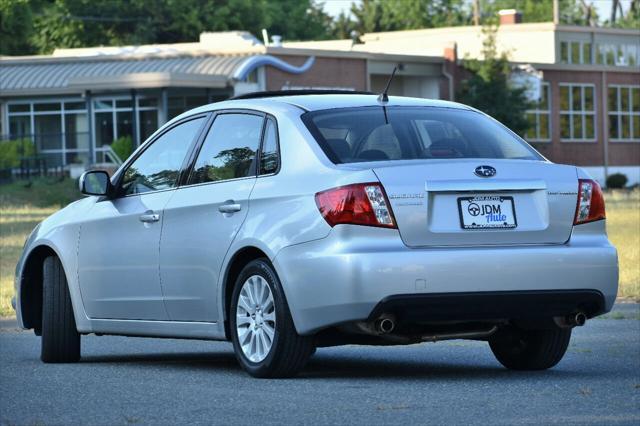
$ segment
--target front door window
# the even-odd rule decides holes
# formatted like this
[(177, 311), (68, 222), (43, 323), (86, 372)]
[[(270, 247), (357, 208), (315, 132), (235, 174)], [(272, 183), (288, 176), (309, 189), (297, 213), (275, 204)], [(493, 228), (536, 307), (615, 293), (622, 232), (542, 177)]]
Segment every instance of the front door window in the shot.
[(153, 142), (125, 171), (120, 186), (120, 194), (129, 195), (174, 188), (177, 184), (183, 162), (187, 152), (198, 133), (206, 117), (200, 117), (180, 124), (170, 129)]

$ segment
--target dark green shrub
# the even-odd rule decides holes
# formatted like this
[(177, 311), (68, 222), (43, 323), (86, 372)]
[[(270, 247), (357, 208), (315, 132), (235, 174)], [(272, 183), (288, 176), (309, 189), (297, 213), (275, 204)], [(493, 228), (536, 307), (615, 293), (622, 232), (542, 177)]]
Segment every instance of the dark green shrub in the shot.
[(133, 144), (131, 136), (124, 136), (115, 140), (111, 145), (111, 147), (116, 154), (123, 162), (132, 154), (133, 150)]
[(28, 139), (15, 139), (17, 140), (0, 141), (0, 169), (10, 169), (20, 167), (20, 160), (24, 157), (34, 156), (35, 152), (35, 148), (33, 143)]
[(606, 184), (607, 188), (612, 189), (621, 189), (625, 187), (629, 179), (624, 174), (620, 173), (615, 173), (608, 176), (606, 180)]

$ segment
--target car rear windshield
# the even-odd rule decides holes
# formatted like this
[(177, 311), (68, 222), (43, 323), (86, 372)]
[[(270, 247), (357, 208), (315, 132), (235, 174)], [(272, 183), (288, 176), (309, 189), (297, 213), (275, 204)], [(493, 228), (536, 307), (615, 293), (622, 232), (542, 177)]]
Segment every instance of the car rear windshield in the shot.
[(316, 111), (303, 114), (302, 119), (328, 157), (335, 163), (348, 163), (374, 161), (426, 159), (479, 158), (541, 160), (541, 156), (525, 142), (498, 122), (476, 111), (441, 107), (421, 107), (378, 106), (374, 107), (344, 108)]

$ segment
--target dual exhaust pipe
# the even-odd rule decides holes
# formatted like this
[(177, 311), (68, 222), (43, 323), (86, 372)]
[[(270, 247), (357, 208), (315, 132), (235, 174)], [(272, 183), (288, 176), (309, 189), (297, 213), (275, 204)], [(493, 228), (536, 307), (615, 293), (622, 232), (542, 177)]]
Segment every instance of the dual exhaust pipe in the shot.
[(395, 319), (393, 316), (385, 314), (374, 321), (374, 327), (375, 331), (379, 334), (388, 334), (392, 332), (395, 328)]
[(585, 325), (587, 319), (586, 315), (582, 312), (579, 312), (574, 315), (570, 315), (567, 319), (568, 323), (573, 326), (581, 326)]
[(576, 312), (578, 313), (568, 315), (564, 317), (558, 317), (554, 318), (556, 325), (562, 328), (572, 328), (577, 326), (581, 326), (585, 325), (587, 318), (586, 314), (583, 312)]
[[(374, 321), (374, 328), (376, 333), (380, 335), (388, 334), (393, 332), (396, 326), (395, 316), (384, 314)], [(567, 327), (584, 326), (587, 319), (586, 313), (582, 312), (576, 313), (560, 318), (560, 321), (555, 321), (561, 326)]]

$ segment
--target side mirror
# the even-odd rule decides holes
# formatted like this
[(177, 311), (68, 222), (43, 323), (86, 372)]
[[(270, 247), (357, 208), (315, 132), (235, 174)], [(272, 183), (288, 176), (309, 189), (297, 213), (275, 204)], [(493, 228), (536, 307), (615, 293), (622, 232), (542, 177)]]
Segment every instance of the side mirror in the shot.
[(79, 187), (82, 194), (89, 195), (108, 195), (111, 189), (111, 185), (108, 173), (101, 170), (93, 170), (82, 173), (79, 182)]

